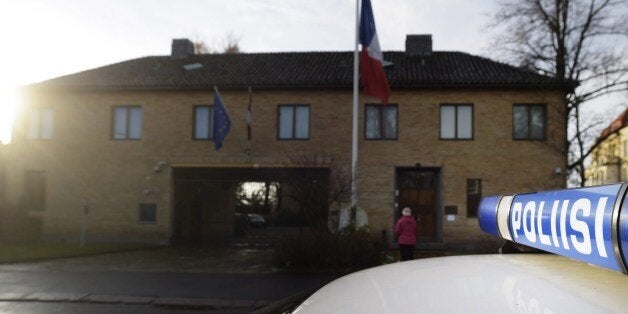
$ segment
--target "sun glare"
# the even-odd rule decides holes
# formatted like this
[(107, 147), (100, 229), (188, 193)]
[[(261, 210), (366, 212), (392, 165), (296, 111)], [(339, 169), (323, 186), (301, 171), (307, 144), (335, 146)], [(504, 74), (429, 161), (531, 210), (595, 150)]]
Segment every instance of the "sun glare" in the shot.
[(0, 86), (0, 142), (4, 144), (10, 143), (11, 139), (11, 134), (14, 115), (17, 100), (16, 97), (16, 92), (14, 88)]

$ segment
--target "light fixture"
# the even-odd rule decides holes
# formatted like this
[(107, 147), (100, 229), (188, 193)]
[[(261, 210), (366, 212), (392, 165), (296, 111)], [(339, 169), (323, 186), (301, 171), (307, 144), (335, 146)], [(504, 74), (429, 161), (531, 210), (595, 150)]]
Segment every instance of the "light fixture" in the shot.
[(155, 173), (159, 173), (162, 169), (163, 168), (168, 165), (168, 163), (164, 161), (159, 161), (153, 168), (153, 169)]

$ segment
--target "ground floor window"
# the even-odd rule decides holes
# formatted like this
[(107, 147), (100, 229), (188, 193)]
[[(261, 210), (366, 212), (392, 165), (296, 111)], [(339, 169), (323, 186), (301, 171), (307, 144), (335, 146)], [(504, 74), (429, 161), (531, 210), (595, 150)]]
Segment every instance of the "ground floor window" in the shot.
[(153, 203), (141, 203), (143, 204), (139, 204), (139, 222), (142, 223), (148, 223), (146, 224), (156, 223), (157, 219), (157, 205)]
[(479, 204), (481, 200), (482, 194), (482, 185), (481, 179), (476, 179), (472, 178), (467, 180), (467, 217), (477, 217), (478, 210)]

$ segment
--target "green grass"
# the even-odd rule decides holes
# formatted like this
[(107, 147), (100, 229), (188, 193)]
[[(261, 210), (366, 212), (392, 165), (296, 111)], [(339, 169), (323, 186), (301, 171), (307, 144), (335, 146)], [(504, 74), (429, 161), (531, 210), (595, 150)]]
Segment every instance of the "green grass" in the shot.
[(141, 243), (96, 243), (86, 244), (82, 248), (76, 243), (31, 243), (9, 244), (0, 243), (0, 263), (8, 263), (32, 261), (66, 257), (71, 257), (100, 254), (106, 253), (153, 248), (157, 246)]

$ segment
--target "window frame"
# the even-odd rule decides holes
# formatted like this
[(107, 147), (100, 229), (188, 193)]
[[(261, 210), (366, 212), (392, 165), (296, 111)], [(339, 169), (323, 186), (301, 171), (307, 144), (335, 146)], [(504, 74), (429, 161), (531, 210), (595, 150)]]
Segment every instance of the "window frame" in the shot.
[[(399, 134), (399, 109), (398, 104), (394, 103), (389, 104), (385, 105), (380, 103), (367, 103), (364, 105), (363, 132), (363, 136), (364, 140), (371, 141), (394, 141), (398, 140)], [(378, 109), (378, 114), (380, 121), (380, 138), (371, 138), (367, 137), (367, 107), (374, 107)], [(383, 121), (385, 121), (384, 116), (384, 112), (383, 107), (393, 107), (396, 109), (395, 122), (396, 126), (395, 131), (395, 136), (388, 138), (383, 137), (385, 127)]]
[[(480, 178), (467, 178), (466, 189), (467, 187), (466, 196), (467, 213), (466, 216), (468, 218), (478, 218), (479, 208), (479, 204), (481, 203), (482, 197), (482, 179)], [(470, 197), (471, 195), (475, 195), (479, 195), (478, 198), (477, 207), (471, 208), (470, 203), (469, 205)], [(478, 187), (478, 192), (475, 194), (471, 194), (469, 192), (469, 186), (472, 182), (476, 183), (477, 189)]]
[[(307, 141), (310, 139), (311, 121), (311, 108), (310, 104), (279, 104), (277, 107), (277, 131), (276, 136), (277, 140), (282, 141)], [(293, 107), (292, 122), (292, 132), (291, 137), (283, 138), (281, 136), (281, 107)], [(307, 108), (308, 120), (307, 137), (303, 138), (296, 138), (296, 132), (297, 128), (296, 115), (297, 109), (298, 107), (302, 107)]]
[[(120, 141), (138, 141), (142, 139), (142, 132), (144, 116), (143, 109), (142, 105), (113, 105), (111, 111), (111, 129), (110, 136), (111, 140)], [(122, 109), (120, 108), (126, 109), (127, 113), (126, 118), (126, 129), (124, 138), (115, 138), (115, 113), (116, 109)], [(129, 137), (130, 127), (131, 122), (130, 115), (130, 110), (134, 108), (139, 108), (141, 113), (140, 126), (140, 133), (138, 138), (133, 138)]]
[[(138, 206), (138, 223), (141, 224), (153, 225), (157, 224), (158, 216), (158, 207), (156, 203), (139, 203)], [(154, 212), (151, 214), (154, 214), (154, 220), (142, 220), (143, 216), (142, 213), (142, 209), (154, 209)]]
[[(214, 141), (213, 128), (213, 113), (214, 105), (201, 104), (199, 105), (193, 105), (192, 122), (192, 140), (197, 141)], [(196, 138), (196, 124), (197, 108), (208, 108), (210, 113), (208, 121), (208, 133), (209, 133), (207, 138)]]
[[(547, 104), (543, 103), (514, 103), (512, 107), (512, 140), (517, 141), (543, 141), (547, 140), (547, 131), (548, 127), (547, 122), (548, 122), (547, 111)], [(516, 132), (515, 117), (515, 107), (525, 107), (527, 112), (528, 119), (527, 123), (528, 129), (527, 136), (524, 138), (519, 138), (515, 137)], [(543, 134), (541, 138), (531, 138), (531, 110), (532, 107), (541, 107), (543, 114)]]
[[(47, 107), (31, 107), (26, 110), (27, 116), (26, 129), (24, 133), (24, 138), (28, 140), (41, 140), (48, 141), (54, 139), (55, 129), (55, 118), (56, 112), (53, 108)], [(44, 137), (45, 128), (44, 115), (45, 111), (52, 112), (52, 117), (50, 127), (50, 137)], [(30, 135), (32, 126), (31, 122), (33, 112), (37, 112), (37, 122), (36, 120), (37, 129), (36, 136), (32, 137)]]
[[(475, 138), (475, 109), (473, 103), (441, 103), (439, 107), (439, 140), (444, 141), (473, 141)], [(471, 138), (459, 138), (458, 129), (458, 107), (471, 107)], [(442, 132), (442, 121), (443, 115), (442, 108), (445, 107), (454, 107), (454, 138), (444, 138)]]

